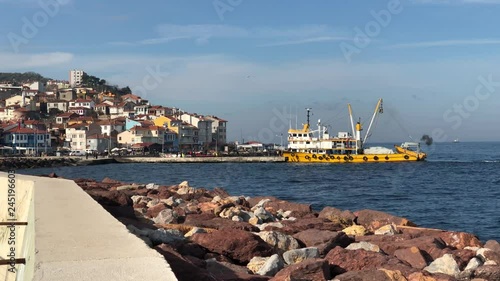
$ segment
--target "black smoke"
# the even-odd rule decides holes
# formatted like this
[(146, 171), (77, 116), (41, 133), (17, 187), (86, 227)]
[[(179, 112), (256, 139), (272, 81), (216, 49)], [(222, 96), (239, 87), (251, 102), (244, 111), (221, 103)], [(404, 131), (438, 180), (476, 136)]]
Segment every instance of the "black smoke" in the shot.
[(420, 140), (425, 142), (426, 145), (431, 145), (433, 142), (433, 138), (426, 134), (424, 134), (421, 138)]

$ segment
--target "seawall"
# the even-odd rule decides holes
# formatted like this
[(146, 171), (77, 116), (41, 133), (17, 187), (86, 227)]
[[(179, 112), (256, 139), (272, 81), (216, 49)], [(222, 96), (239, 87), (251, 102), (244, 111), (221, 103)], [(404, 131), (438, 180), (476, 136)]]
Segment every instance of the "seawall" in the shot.
[(71, 166), (78, 166), (93, 165), (115, 163), (117, 162), (112, 158), (87, 159), (83, 157), (2, 157), (0, 160), (0, 171), (6, 171), (10, 169), (22, 169), (37, 168), (48, 167)]
[(285, 162), (285, 157), (195, 157), (177, 158), (173, 157), (171, 158), (149, 157), (121, 157), (119, 158), (115, 158), (116, 161), (120, 163), (276, 163)]

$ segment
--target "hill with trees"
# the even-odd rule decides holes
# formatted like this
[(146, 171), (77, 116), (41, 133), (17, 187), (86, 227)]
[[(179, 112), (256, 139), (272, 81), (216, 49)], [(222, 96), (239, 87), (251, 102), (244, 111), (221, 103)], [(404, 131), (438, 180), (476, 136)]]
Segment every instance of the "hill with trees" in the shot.
[(38, 73), (33, 72), (17, 73), (4, 73), (0, 72), (0, 83), (11, 83), (19, 86), (24, 83), (30, 82), (34, 82), (39, 81), (45, 84), (46, 84), (48, 80), (52, 80), (49, 78), (47, 78)]

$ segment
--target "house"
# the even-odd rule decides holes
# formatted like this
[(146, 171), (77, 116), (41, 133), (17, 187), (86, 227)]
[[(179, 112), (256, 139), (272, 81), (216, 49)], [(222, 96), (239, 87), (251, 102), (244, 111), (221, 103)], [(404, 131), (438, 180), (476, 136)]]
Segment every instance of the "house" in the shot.
[(3, 131), (3, 143), (7, 146), (14, 147), (14, 153), (19, 152), (29, 154), (51, 149), (51, 139), (49, 134), (45, 131), (22, 127), (20, 123), (19, 125)]
[(39, 120), (23, 120), (22, 122), (26, 128), (34, 129), (43, 131), (47, 131), (47, 127), (43, 121)]
[(96, 124), (100, 126), (100, 130), (102, 134), (104, 134), (108, 136), (110, 136), (113, 131), (119, 133), (125, 130), (125, 126), (123, 122), (116, 122), (118, 121), (111, 119), (113, 120), (105, 120), (97, 122)]
[(73, 116), (69, 121), (68, 119), (68, 124), (69, 126), (73, 125), (78, 124), (88, 125), (94, 123), (94, 118), (90, 116), (80, 116), (76, 115), (78, 116), (73, 118)]
[(142, 98), (138, 96), (131, 94), (126, 94), (121, 97), (123, 102), (131, 102), (135, 104), (141, 104), (142, 102)]
[(116, 143), (113, 143), (113, 139), (106, 135), (100, 134), (93, 134), (87, 136), (87, 142), (86, 149), (97, 151), (100, 153), (106, 150), (106, 151), (111, 149), (112, 147), (116, 147)]
[(196, 114), (184, 113), (179, 116), (181, 120), (198, 128), (199, 132), (198, 139), (198, 145), (203, 147), (207, 147), (213, 142), (212, 127), (213, 119), (209, 118), (205, 118), (204, 116)]
[(70, 88), (71, 89), (63, 89), (59, 90), (59, 94), (58, 98), (61, 100), (63, 100), (68, 101), (68, 102), (76, 99), (76, 91)]
[(212, 124), (212, 133), (214, 140), (219, 144), (217, 145), (226, 144), (227, 140), (227, 121), (223, 119), (219, 118), (215, 116), (205, 116), (206, 119), (209, 119), (213, 121)]
[(18, 95), (16, 95), (6, 99), (5, 101), (5, 105), (6, 107), (15, 105), (24, 106), (26, 103), (26, 99), (24, 96)]
[(135, 104), (131, 102), (122, 102), (115, 105), (109, 107), (110, 113), (111, 116), (116, 117), (122, 117), (120, 116), (131, 118), (134, 116), (135, 112), (134, 108)]
[(95, 106), (95, 111), (100, 115), (110, 115), (110, 106), (113, 106), (108, 103), (106, 103), (104, 102), (96, 105)]
[(145, 115), (149, 114), (149, 105), (136, 105), (134, 108), (134, 112), (135, 116), (141, 115)]
[(164, 152), (178, 152), (179, 150), (179, 145), (178, 136), (176, 132), (172, 130), (168, 129), (165, 129), (164, 134), (164, 149), (163, 147)]
[(69, 102), (69, 108), (83, 107), (89, 109), (93, 109), (95, 108), (95, 104), (94, 101), (86, 99), (77, 99)]
[(65, 138), (64, 147), (69, 148), (73, 150), (85, 150), (87, 147), (87, 140), (88, 130), (87, 126), (79, 124), (75, 124), (67, 127), (66, 130)]
[(151, 115), (156, 116), (162, 116), (167, 115), (167, 111), (168, 111), (166, 107), (160, 106), (151, 106), (148, 113)]
[(124, 146), (128, 146), (140, 143), (155, 143), (160, 144), (164, 143), (164, 135), (165, 129), (161, 127), (155, 126), (135, 126), (128, 131), (125, 131), (118, 134), (118, 143)]
[(78, 114), (70, 112), (65, 112), (67, 113), (63, 113), (56, 116), (56, 123), (59, 124), (67, 124), (70, 119), (78, 117)]
[(69, 110), (69, 105), (68, 101), (62, 100), (57, 100), (55, 101), (47, 102), (47, 111), (45, 112), (49, 113), (52, 111), (50, 110), (55, 110), (59, 111), (66, 112)]
[(81, 116), (88, 116), (91, 112), (92, 111), (88, 108), (84, 107), (70, 107), (69, 112), (75, 113)]
[(198, 128), (192, 125), (185, 122), (184, 122), (178, 127), (178, 131), (179, 145), (180, 149), (189, 150), (199, 149), (199, 144), (198, 142), (199, 138), (198, 136), (199, 132)]

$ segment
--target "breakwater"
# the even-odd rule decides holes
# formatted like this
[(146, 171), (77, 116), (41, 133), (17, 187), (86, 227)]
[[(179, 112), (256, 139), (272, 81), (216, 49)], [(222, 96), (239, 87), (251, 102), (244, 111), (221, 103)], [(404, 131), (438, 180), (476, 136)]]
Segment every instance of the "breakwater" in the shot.
[(329, 206), (316, 213), (312, 210), (311, 205), (291, 202), (272, 197), (253, 197), (232, 196), (219, 187), (212, 190), (191, 187), (187, 182), (169, 186), (154, 184), (126, 183), (106, 178), (102, 181), (81, 179), (76, 183), (112, 214), (126, 225), (128, 229), (164, 256), (179, 280), (293, 280), (299, 277), (303, 280), (468, 280), (474, 278), (485, 280), (497, 280), (500, 275), (500, 244), (493, 240), (482, 243), (475, 235), (470, 233), (418, 227), (408, 219), (377, 211), (364, 209), (354, 211), (342, 210)]
[(38, 168), (51, 167), (72, 166), (76, 166), (97, 165), (102, 164), (117, 163), (113, 158), (87, 159), (83, 157), (2, 157), (0, 160), (0, 171), (6, 171), (12, 169), (25, 169)]
[(117, 157), (116, 161), (120, 163), (274, 163), (285, 162), (285, 157), (275, 157), (257, 156), (255, 157), (182, 157), (184, 158), (178, 157)]

